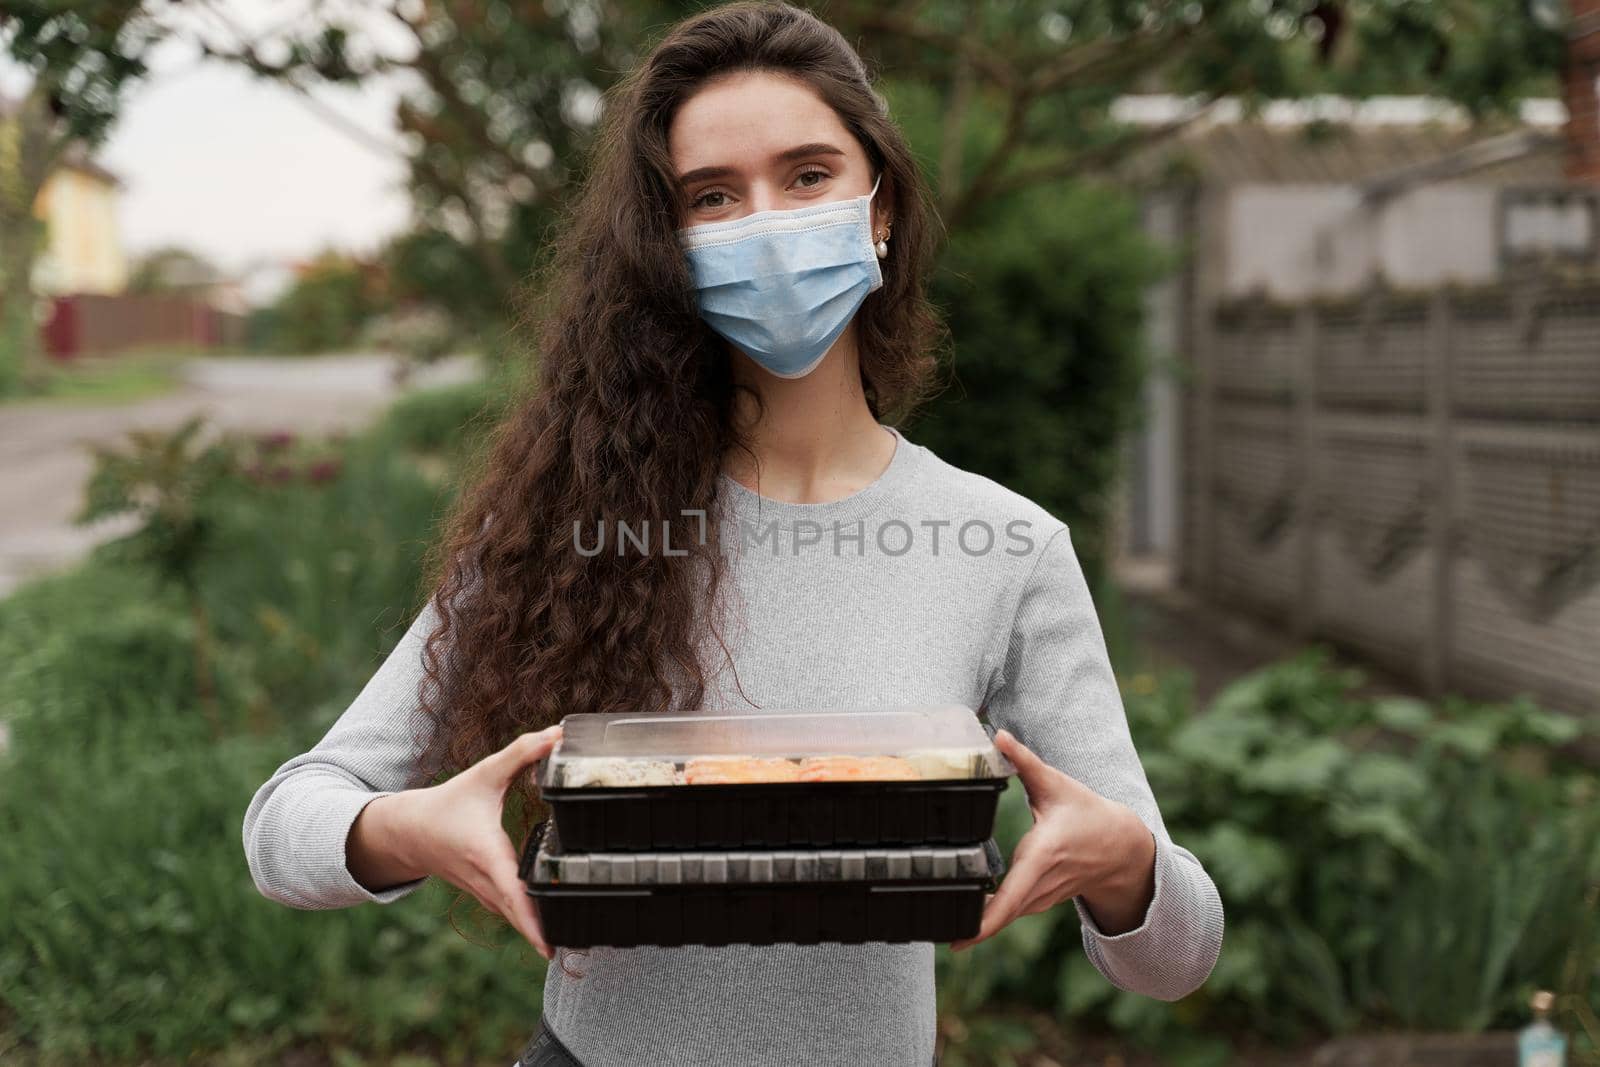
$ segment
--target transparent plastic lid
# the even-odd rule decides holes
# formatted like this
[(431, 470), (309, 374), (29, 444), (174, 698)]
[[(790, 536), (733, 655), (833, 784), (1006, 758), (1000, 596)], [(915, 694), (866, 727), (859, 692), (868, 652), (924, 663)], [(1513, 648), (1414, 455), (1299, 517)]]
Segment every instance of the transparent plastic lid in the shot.
[(740, 782), (939, 780), (1003, 777), (1015, 772), (972, 709), (959, 705), (858, 709), (784, 710), (761, 711), (708, 709), (669, 714), (571, 714), (562, 719), (563, 735), (548, 759), (545, 784), (556, 787), (724, 784)]

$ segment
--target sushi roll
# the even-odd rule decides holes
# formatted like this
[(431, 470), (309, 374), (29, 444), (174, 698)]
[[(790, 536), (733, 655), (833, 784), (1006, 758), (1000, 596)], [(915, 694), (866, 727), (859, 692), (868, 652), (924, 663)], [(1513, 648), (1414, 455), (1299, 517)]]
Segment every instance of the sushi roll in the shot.
[(801, 781), (874, 781), (918, 779), (922, 777), (917, 768), (904, 758), (893, 756), (817, 756), (801, 760), (799, 777)]
[(729, 757), (705, 757), (689, 760), (684, 767), (684, 781), (688, 784), (712, 784), (782, 782), (797, 781), (800, 777), (800, 766), (792, 760), (780, 758)]
[(562, 784), (569, 787), (598, 786), (638, 786), (675, 784), (679, 773), (675, 765), (670, 761), (645, 760), (620, 757), (580, 757), (568, 761), (563, 765)]
[(981, 753), (972, 749), (961, 749), (948, 748), (916, 750), (906, 753), (905, 759), (916, 768), (920, 777), (933, 780), (967, 779), (986, 773), (987, 765)]

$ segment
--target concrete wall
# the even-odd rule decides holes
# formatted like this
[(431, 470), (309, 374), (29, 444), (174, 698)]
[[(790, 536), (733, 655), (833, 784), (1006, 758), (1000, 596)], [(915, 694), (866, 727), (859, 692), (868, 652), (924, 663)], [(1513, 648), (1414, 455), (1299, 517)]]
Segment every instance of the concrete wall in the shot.
[(1452, 281), (1469, 284), (1492, 281), (1499, 276), (1497, 186), (1463, 183), (1429, 185), (1372, 206), (1363, 205), (1359, 189), (1350, 185), (1241, 184), (1222, 192), (1223, 296), (1242, 296), (1258, 286), (1279, 299), (1358, 292), (1373, 275), (1382, 274), (1392, 285), (1426, 287)]

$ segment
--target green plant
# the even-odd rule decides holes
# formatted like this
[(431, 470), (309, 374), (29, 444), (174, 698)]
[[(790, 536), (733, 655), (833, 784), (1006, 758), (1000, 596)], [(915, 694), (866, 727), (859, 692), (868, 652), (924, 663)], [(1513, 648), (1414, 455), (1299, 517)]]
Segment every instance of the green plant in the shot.
[(372, 431), (372, 435), (390, 446), (424, 454), (464, 458), (482, 444), (487, 431), (506, 410), (511, 394), (491, 379), (484, 378), (453, 385), (436, 387), (407, 393), (396, 400)]
[[(1199, 855), (1218, 884), (1228, 916), (1223, 952), (1207, 984), (1174, 1005), (1118, 990), (1094, 969), (1082, 952), (1077, 917), (1067, 906), (1022, 920), (964, 954), (939, 954), (941, 1024), (956, 1063), (1009, 1063), (1019, 1055), (1026, 1028), (1013, 1011), (1043, 1008), (1080, 1030), (1108, 1029), (1176, 1064), (1223, 1064), (1240, 1033), (1283, 1041), (1392, 1026), (1463, 1031), (1522, 1025), (1527, 994), (1536, 986), (1563, 990), (1562, 1011), (1581, 1025), (1594, 1018), (1597, 957), (1583, 948), (1600, 942), (1600, 809), (1594, 772), (1562, 755), (1583, 726), (1523, 699), (1493, 703), (1358, 697), (1362, 671), (1331, 666), (1327, 649), (1316, 646), (1236, 680), (1203, 709), (1196, 707), (1187, 673), (1136, 674), (1123, 694), (1142, 759), (1173, 838)], [(1008, 851), (1028, 823), (1020, 795), (1009, 789), (1002, 799), (997, 837)]]
[(242, 1040), (259, 1045), (259, 1064), (284, 1062), (284, 1049), (303, 1041), (385, 1055), (409, 1047), (432, 1047), (441, 1061), (459, 1062), (468, 1055), (508, 1060), (535, 1016), (544, 964), (532, 950), (504, 937), (487, 949), (461, 938), (444, 918), (451, 894), (437, 884), (394, 906), (300, 913), (261, 897), (251, 882), (239, 840), (239, 821), (254, 789), (343, 707), (325, 700), (305, 728), (213, 741), (176, 707), (133, 699), (107, 713), (88, 731), (37, 715), (20, 722), (0, 778), (0, 972), (0, 1049), (15, 1042), (45, 1064), (203, 1061)]
[(219, 737), (221, 730), (210, 662), (212, 654), (209, 622), (196, 578), (199, 562), (207, 550), (216, 519), (214, 508), (220, 486), (236, 473), (237, 459), (233, 442), (225, 437), (207, 444), (197, 443), (205, 416), (192, 416), (174, 431), (131, 430), (122, 449), (90, 441), (95, 461), (84, 503), (73, 521), (80, 525), (131, 512), (138, 521), (133, 532), (102, 547), (104, 555), (122, 554), (127, 560), (147, 566), (159, 581), (176, 586), (189, 602), (194, 626), (195, 688), (199, 705)]
[(1589, 887), (1585, 902), (1587, 914), (1571, 944), (1556, 1003), (1557, 1021), (1570, 1017), (1576, 1034), (1573, 1044), (1574, 1063), (1590, 1067), (1600, 1065), (1600, 990), (1600, 934), (1600, 878)]
[(337, 464), (316, 476), (333, 443), (266, 435), (206, 493), (205, 550), (180, 557), (215, 634), (212, 664), (222, 737), (183, 713), (195, 694), (194, 615), (179, 584), (161, 579), (164, 555), (105, 545), (77, 569), (25, 584), (0, 603), (0, 714), (13, 734), (0, 766), (0, 1057), (23, 1064), (194, 1062), (281, 1063), (292, 1046), (312, 1043), (342, 1062), (415, 1050), (440, 1063), (479, 1056), (499, 1064), (525, 1039), (539, 999), (543, 960), (507, 937), (486, 948), (463, 939), (445, 918), (453, 893), (435, 885), (392, 907), (304, 914), (261, 898), (250, 879), (237, 833), (252, 792), (283, 760), (310, 747), (334, 721), (398, 637), (418, 596), (419, 563), (441, 494), (383, 439), (365, 433), (337, 444)]
[[(1183, 683), (1128, 695), (1129, 716), (1150, 778), (1174, 835), (1199, 855), (1218, 882), (1228, 913), (1229, 932), (1217, 971), (1186, 1009), (1188, 1024), (1230, 1026), (1252, 1021), (1281, 1036), (1388, 1025), (1472, 1031), (1517, 1021), (1531, 983), (1556, 980), (1567, 942), (1594, 919), (1581, 908), (1586, 882), (1600, 875), (1600, 825), (1593, 772), (1562, 759), (1559, 748), (1583, 730), (1579, 720), (1542, 710), (1526, 699), (1484, 704), (1448, 697), (1436, 707), (1412, 699), (1355, 697), (1363, 672), (1329, 667), (1327, 649), (1314, 646), (1285, 661), (1236, 680), (1201, 714), (1190, 714)], [(1178, 1023), (1179, 1013), (1125, 1003), (1123, 1017), (1155, 1030)], [(1123, 995), (1107, 993), (1104, 1009), (1114, 1014)]]
[(1600, 881), (1600, 791), (1593, 776), (1562, 773), (1549, 767), (1549, 747), (1571, 741), (1579, 732), (1578, 721), (1544, 712), (1525, 699), (1498, 705), (1474, 705), (1450, 699), (1436, 721), (1409, 715), (1401, 724), (1417, 742), (1409, 755), (1429, 776), (1431, 788), (1418, 799), (1414, 815), (1432, 846), (1430, 859), (1409, 874), (1388, 898), (1384, 937), (1371, 937), (1351, 969), (1353, 994), (1374, 1014), (1410, 1027), (1476, 1030), (1518, 1019), (1531, 991), (1557, 981), (1572, 938), (1593, 937), (1594, 914), (1583, 906), (1586, 887)]
[(1100, 541), (1109, 491), (1116, 477), (1122, 438), (1136, 418), (1136, 402), (1147, 359), (1142, 293), (1173, 261), (1140, 234), (1135, 202), (1118, 191), (1087, 183), (1054, 183), (985, 206), (970, 227), (952, 235), (931, 288), (934, 301), (945, 309), (955, 344), (950, 387), (926, 405), (910, 428), (911, 436), (957, 466), (988, 476), (1031, 498), (1071, 525), (1093, 583), (1104, 551)]
[(356, 343), (366, 320), (380, 309), (386, 297), (382, 267), (330, 249), (320, 253), (305, 265), (275, 304), (271, 317), (264, 320), (272, 328), (271, 345), (278, 351), (308, 354), (334, 350)]

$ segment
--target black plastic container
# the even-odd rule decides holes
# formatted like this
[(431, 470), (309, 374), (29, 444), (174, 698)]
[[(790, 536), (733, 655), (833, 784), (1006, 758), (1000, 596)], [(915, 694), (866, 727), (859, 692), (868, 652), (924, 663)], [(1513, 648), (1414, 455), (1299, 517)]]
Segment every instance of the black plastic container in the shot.
[(1008, 778), (945, 782), (847, 782), (728, 784), (694, 786), (560, 788), (542, 790), (564, 839), (575, 850), (634, 850), (710, 848), (959, 844), (979, 843), (992, 833), (999, 795), (1008, 785)]
[[(1006, 865), (993, 839), (967, 847), (858, 850), (808, 850), (659, 853), (567, 853), (547, 820), (531, 836), (522, 856), (521, 875), (537, 905), (548, 943), (571, 948), (795, 943), (946, 942), (973, 936), (979, 931), (986, 893), (994, 891)], [(579, 873), (572, 860), (581, 860), (582, 879), (559, 878), (559, 872)]]
[[(967, 707), (941, 706), (852, 711), (733, 713), (711, 711), (670, 716), (572, 715), (563, 720), (564, 736), (556, 751), (539, 765), (536, 778), (566, 847), (572, 851), (948, 845), (980, 844), (992, 834), (998, 800), (1015, 769), (993, 745), (992, 730)], [(740, 781), (687, 784), (684, 773), (698, 763), (742, 762), (734, 753), (750, 754), (743, 762), (799, 768), (815, 762), (856, 759), (916, 768), (921, 777), (893, 780)], [(638, 783), (605, 784), (596, 767)]]

